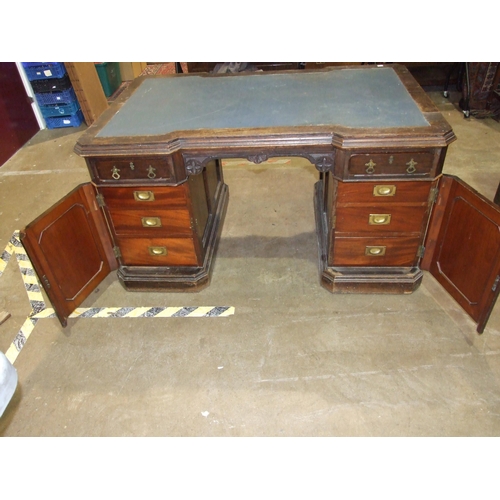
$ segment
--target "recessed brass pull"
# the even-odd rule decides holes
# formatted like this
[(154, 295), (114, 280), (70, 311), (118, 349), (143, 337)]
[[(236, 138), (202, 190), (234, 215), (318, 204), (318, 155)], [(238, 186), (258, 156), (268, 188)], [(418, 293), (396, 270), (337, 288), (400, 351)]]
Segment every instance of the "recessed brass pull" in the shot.
[(406, 163), (408, 166), (406, 170), (410, 174), (415, 172), (416, 170), (416, 165), (419, 164), (412, 159), (414, 158), (411, 158), (410, 162)]
[(365, 164), (366, 168), (366, 173), (371, 174), (375, 172), (375, 168), (376, 164), (371, 158), (368, 163)]
[(390, 224), (391, 220), (391, 214), (370, 214), (369, 217), (369, 224), (372, 225), (386, 225)]
[(120, 171), (115, 165), (112, 170), (112, 177), (116, 180), (118, 180), (120, 177)]
[(166, 247), (154, 246), (150, 246), (152, 247), (148, 247), (149, 254), (153, 256), (163, 256), (167, 255), (167, 251)]
[(394, 185), (376, 185), (373, 190), (373, 195), (376, 196), (394, 196), (396, 192), (396, 186)]
[(365, 253), (365, 255), (370, 256), (381, 256), (385, 255), (386, 250), (386, 246), (366, 246)]
[(153, 201), (155, 200), (154, 193), (151, 191), (134, 191), (134, 197), (136, 201)]
[(161, 219), (158, 217), (142, 217), (142, 225), (145, 227), (160, 227), (162, 226)]

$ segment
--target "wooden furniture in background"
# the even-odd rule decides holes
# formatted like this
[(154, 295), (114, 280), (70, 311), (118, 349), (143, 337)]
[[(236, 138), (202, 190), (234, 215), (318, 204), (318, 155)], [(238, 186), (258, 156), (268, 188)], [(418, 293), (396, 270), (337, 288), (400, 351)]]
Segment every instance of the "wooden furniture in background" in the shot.
[(66, 62), (65, 66), (83, 113), (85, 121), (88, 126), (95, 122), (102, 112), (108, 108), (108, 102), (94, 64), (93, 62)]

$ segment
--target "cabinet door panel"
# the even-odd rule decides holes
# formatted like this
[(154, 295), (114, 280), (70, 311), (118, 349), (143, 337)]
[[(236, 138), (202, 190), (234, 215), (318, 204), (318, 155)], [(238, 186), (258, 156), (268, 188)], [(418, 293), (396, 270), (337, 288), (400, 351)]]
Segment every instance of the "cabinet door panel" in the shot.
[(77, 188), (26, 227), (21, 233), (22, 242), (62, 325), (66, 326), (68, 317), (112, 270), (117, 268), (117, 263), (113, 253), (111, 240), (105, 224), (102, 212), (96, 203), (94, 188), (88, 183)]
[(477, 331), (482, 332), (498, 295), (500, 277), (500, 209), (458, 178), (444, 175), (440, 185), (440, 192), (431, 222), (426, 244), (426, 254), (421, 267), (428, 270), (474, 320), (478, 324)]

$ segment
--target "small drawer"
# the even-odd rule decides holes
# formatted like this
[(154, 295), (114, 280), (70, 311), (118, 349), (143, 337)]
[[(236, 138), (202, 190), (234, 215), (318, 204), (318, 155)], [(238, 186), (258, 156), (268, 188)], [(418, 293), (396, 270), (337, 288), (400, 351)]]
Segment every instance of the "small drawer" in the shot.
[(192, 236), (191, 220), (189, 211), (186, 209), (156, 210), (131, 210), (109, 209), (108, 211), (114, 231), (117, 236), (144, 236), (148, 237), (153, 236)]
[(416, 265), (418, 259), (417, 254), (419, 248), (421, 237), (406, 237), (393, 238), (367, 237), (337, 237), (335, 238), (329, 264), (333, 266), (399, 266), (404, 267)]
[(134, 266), (200, 266), (193, 238), (117, 238), (117, 245), (120, 251), (123, 265)]
[(394, 232), (419, 233), (422, 229), (424, 218), (427, 212), (427, 205), (407, 206), (401, 206), (393, 204), (386, 205), (357, 206), (341, 207), (337, 208), (335, 228), (336, 232), (364, 232), (383, 233)]
[(398, 203), (427, 204), (431, 188), (434, 184), (427, 181), (393, 182), (339, 182), (337, 188), (337, 205), (365, 204), (391, 204)]
[(435, 154), (430, 152), (407, 152), (403, 153), (357, 153), (350, 156), (349, 163), (349, 177), (362, 177), (366, 178), (373, 177), (429, 177), (434, 165)]
[(182, 208), (187, 207), (188, 194), (186, 189), (186, 183), (179, 186), (169, 186), (161, 187), (151, 186), (129, 187), (103, 187), (99, 188), (99, 192), (102, 196), (103, 200), (105, 206), (111, 209), (130, 209), (147, 210), (148, 214), (153, 210), (164, 208)]
[(174, 180), (174, 170), (172, 161), (170, 157), (159, 158), (155, 157), (150, 158), (146, 157), (138, 158), (112, 158), (92, 159), (88, 160), (96, 178), (101, 181), (106, 182), (123, 183), (131, 182), (138, 183), (168, 182)]

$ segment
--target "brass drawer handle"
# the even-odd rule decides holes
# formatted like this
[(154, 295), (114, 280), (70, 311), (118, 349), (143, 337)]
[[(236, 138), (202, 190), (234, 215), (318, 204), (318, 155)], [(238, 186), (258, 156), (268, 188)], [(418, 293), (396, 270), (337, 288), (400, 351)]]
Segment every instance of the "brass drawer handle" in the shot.
[(156, 169), (150, 165), (149, 164), (148, 171), (148, 175), (147, 173), (148, 178), (152, 179), (156, 177)]
[(154, 193), (151, 191), (134, 191), (134, 197), (136, 201), (153, 201), (155, 200)]
[(406, 163), (408, 166), (406, 170), (410, 174), (415, 172), (416, 170), (416, 165), (419, 164), (412, 159), (414, 158), (411, 158), (410, 162)]
[(365, 255), (370, 256), (381, 256), (385, 255), (386, 250), (386, 246), (366, 246), (365, 253)]
[(391, 220), (391, 214), (370, 214), (369, 217), (369, 225), (386, 225), (390, 224)]
[(160, 227), (162, 226), (161, 219), (158, 217), (142, 217), (142, 226), (147, 227)]
[(167, 255), (167, 251), (166, 247), (154, 246), (150, 246), (152, 247), (148, 247), (149, 254), (153, 256), (163, 256)]
[(376, 164), (371, 158), (368, 163), (365, 164), (366, 168), (366, 173), (371, 174), (375, 172), (375, 168)]
[(376, 196), (394, 196), (396, 192), (396, 186), (394, 185), (376, 185), (373, 190), (373, 195)]
[(120, 179), (120, 171), (115, 165), (112, 170), (112, 177), (116, 180)]

